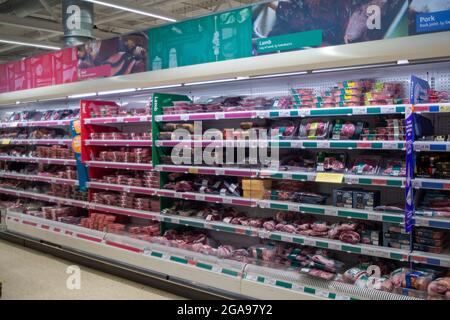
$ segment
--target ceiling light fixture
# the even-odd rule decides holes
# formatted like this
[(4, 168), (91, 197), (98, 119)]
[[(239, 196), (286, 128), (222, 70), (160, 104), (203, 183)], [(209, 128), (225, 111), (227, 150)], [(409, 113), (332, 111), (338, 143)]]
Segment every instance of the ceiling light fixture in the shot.
[(184, 86), (190, 86), (201, 85), (212, 84), (229, 82), (240, 81), (245, 79), (247, 78), (230, 78), (226, 79), (214, 80), (209, 81), (195, 82), (189, 83), (185, 83)]
[(322, 73), (335, 72), (342, 71), (346, 71), (363, 69), (367, 69), (381, 67), (385, 67), (397, 65), (397, 63), (385, 63), (387, 64), (382, 64), (366, 65), (351, 67), (345, 67), (339, 68), (325, 69), (313, 70), (312, 72), (313, 74)]
[(88, 0), (85, 0), (83, 1), (90, 2), (96, 4), (110, 7), (130, 12), (147, 16), (167, 21), (172, 22), (176, 22), (177, 20), (172, 18), (161, 15), (140, 9), (130, 4), (131, 5), (125, 5), (119, 2), (115, 1), (107, 0), (109, 1)]
[(183, 85), (179, 84), (174, 85), (158, 86), (153, 87), (141, 88), (140, 90), (142, 91), (153, 90), (166, 89), (171, 88), (180, 87)]
[(43, 49), (56, 50), (60, 50), (61, 48), (61, 47), (50, 45), (41, 44), (32, 42), (28, 42), (12, 40), (4, 39), (0, 39), (0, 43), (13, 44), (17, 45), (34, 47)]
[(95, 93), (91, 93), (77, 94), (68, 96), (69, 99), (73, 99), (89, 97), (97, 96), (97, 93), (93, 92)]
[(98, 93), (97, 92), (98, 96), (109, 95), (125, 93), (128, 93), (137, 91), (137, 89), (135, 88), (130, 88), (132, 89), (127, 89), (115, 90), (99, 92)]
[(305, 75), (309, 73), (306, 71), (302, 71), (300, 72), (285, 73), (275, 74), (261, 75), (255, 76), (251, 76), (251, 79), (261, 79), (279, 77), (283, 77), (301, 75)]
[(402, 60), (398, 60), (397, 63), (399, 65), (405, 65), (410, 64), (410, 61), (408, 59), (404, 59)]

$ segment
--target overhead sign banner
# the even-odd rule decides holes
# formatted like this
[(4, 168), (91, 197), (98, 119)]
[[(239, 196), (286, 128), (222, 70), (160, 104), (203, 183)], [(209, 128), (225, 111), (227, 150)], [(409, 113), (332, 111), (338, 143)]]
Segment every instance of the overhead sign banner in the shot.
[(410, 5), (409, 16), (409, 34), (411, 35), (450, 30), (450, 0), (412, 0)]
[(149, 70), (156, 70), (213, 62), (248, 57), (252, 55), (251, 36), (251, 7), (240, 9), (164, 26), (149, 30)]
[(141, 32), (104, 40), (95, 40), (89, 41), (83, 45), (78, 47), (78, 64), (79, 80), (83, 80), (102, 77), (109, 77), (129, 74), (143, 72), (147, 71), (147, 55), (148, 39), (146, 33)]
[(289, 1), (276, 1), (253, 6), (253, 33), (254, 55), (312, 48), (384, 39), (408, 35), (408, 17), (407, 13), (409, 4), (408, 0), (355, 0), (351, 1), (345, 0), (340, 1), (330, 0), (291, 0)]

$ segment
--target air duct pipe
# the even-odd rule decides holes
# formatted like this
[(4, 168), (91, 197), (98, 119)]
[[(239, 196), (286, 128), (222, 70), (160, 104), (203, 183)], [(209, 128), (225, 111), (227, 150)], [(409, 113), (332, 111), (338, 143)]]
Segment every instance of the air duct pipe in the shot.
[(93, 4), (85, 1), (77, 0), (62, 0), (62, 17), (65, 45), (67, 47), (71, 47), (80, 45), (93, 38), (92, 33), (93, 25), (94, 21)]

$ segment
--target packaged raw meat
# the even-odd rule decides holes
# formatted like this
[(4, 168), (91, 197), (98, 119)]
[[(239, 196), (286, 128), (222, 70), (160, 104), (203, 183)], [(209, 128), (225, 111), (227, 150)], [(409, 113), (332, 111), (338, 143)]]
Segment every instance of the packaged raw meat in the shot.
[(324, 122), (312, 119), (306, 119), (301, 122), (299, 129), (299, 139), (321, 140), (326, 139), (329, 137), (332, 127), (331, 123), (328, 121)]
[(271, 139), (289, 139), (293, 138), (296, 133), (296, 129), (297, 129), (296, 125), (291, 121), (287, 120), (279, 120), (281, 121), (276, 121), (271, 127), (270, 131), (270, 135)]
[(404, 161), (394, 160), (386, 160), (383, 165), (382, 168), (381, 174), (387, 176), (403, 177), (406, 176), (406, 164)]
[(360, 121), (355, 123), (348, 121), (340, 120), (336, 120), (333, 126), (331, 138), (333, 140), (358, 140), (363, 130), (366, 125), (365, 123)]
[(353, 231), (344, 231), (340, 233), (339, 240), (346, 243), (353, 244), (359, 244), (361, 239), (360, 236), (357, 232)]
[(428, 286), (432, 280), (432, 274), (420, 271), (414, 271), (410, 272), (406, 272), (404, 276), (404, 280), (402, 282), (402, 287), (406, 288), (419, 290), (423, 291), (427, 291)]
[(336, 274), (334, 273), (329, 272), (317, 269), (311, 268), (301, 268), (300, 271), (301, 272), (309, 275), (315, 277), (330, 281), (333, 280), (336, 276)]
[(379, 164), (380, 160), (378, 157), (374, 156), (368, 157), (370, 156), (365, 156), (367, 157), (360, 157), (356, 159), (353, 163), (351, 169), (348, 171), (352, 174), (359, 175), (377, 175), (379, 170)]
[(450, 286), (450, 277), (446, 277), (442, 278), (439, 278), (434, 281), (431, 282), (428, 287), (428, 294), (431, 296), (446, 296), (447, 300), (449, 298)]
[(343, 274), (343, 278), (344, 282), (351, 284), (355, 284), (355, 283), (357, 280), (358, 279), (364, 275), (367, 277), (369, 276), (366, 271), (358, 268), (352, 268), (348, 270)]
[(333, 172), (340, 173), (345, 171), (347, 155), (343, 153), (334, 153), (320, 152), (317, 154), (316, 167), (316, 171), (321, 172)]

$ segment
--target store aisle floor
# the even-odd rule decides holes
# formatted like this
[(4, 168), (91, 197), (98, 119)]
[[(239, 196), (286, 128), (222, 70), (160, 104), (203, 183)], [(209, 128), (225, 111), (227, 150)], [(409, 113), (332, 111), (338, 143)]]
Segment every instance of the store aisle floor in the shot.
[(81, 266), (81, 290), (69, 290), (66, 285), (67, 280), (70, 275), (66, 273), (67, 267), (74, 264), (69, 261), (63, 260), (47, 254), (0, 240), (0, 280), (3, 284), (2, 295), (1, 299), (85, 299), (89, 300), (100, 299), (181, 299), (183, 298), (169, 293), (111, 275)]

